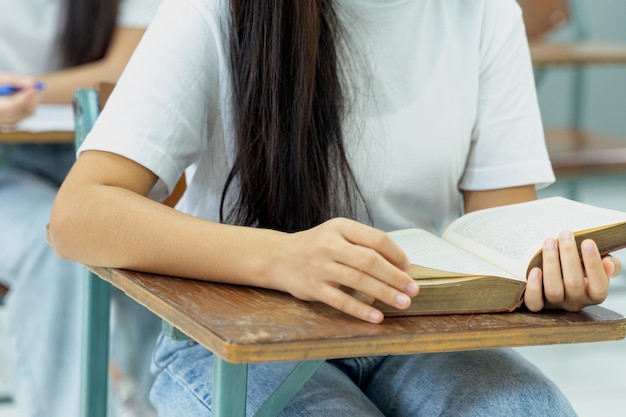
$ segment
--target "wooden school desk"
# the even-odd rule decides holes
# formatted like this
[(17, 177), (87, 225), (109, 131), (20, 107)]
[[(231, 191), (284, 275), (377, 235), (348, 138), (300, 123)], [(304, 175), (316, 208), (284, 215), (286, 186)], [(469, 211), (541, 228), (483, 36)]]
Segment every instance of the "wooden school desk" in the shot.
[(12, 131), (0, 131), (0, 144), (34, 143), (42, 143), (40, 144), (49, 143), (73, 143), (74, 139), (74, 131), (68, 131), (38, 132)]
[[(511, 313), (386, 318), (382, 325), (370, 324), (348, 316), (324, 304), (301, 301), (287, 294), (264, 289), (204, 282), (110, 268), (90, 268), (91, 272), (118, 288), (163, 319), (165, 333), (175, 338), (190, 338), (214, 353), (213, 417), (238, 417), (245, 416), (247, 364), (252, 363), (291, 360), (303, 361), (256, 415), (275, 417), (326, 359), (371, 355), (397, 355), (539, 345), (622, 340), (626, 335), (626, 320), (619, 314), (598, 306), (587, 307), (580, 313), (555, 312), (533, 313), (522, 311)], [(99, 415), (91, 409), (90, 417)]]
[[(0, 159), (0, 168), (9, 157), (15, 146), (22, 144), (69, 144), (74, 142), (74, 125), (72, 117), (71, 106), (59, 105), (40, 105), (40, 109), (37, 110), (34, 115), (26, 119), (21, 123), (12, 128), (0, 128)], [(44, 126), (51, 126), (51, 130), (45, 130)]]
[(54, 105), (42, 104), (37, 109), (33, 115), (19, 123), (13, 128), (0, 129), (0, 144), (40, 143), (44, 144), (61, 143), (74, 143), (74, 125), (72, 113), (72, 109), (70, 105)]

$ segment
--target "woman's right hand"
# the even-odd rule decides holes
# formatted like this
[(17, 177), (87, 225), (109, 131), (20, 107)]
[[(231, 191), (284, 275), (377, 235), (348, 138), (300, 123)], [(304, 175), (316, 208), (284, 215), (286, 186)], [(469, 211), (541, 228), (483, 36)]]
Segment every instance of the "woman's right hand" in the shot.
[(36, 89), (36, 80), (31, 77), (15, 74), (0, 74), (0, 85), (9, 85), (21, 88), (21, 90), (13, 94), (4, 96), (0, 96), (0, 127), (13, 125), (32, 114), (35, 110), (41, 99), (41, 92)]
[(343, 312), (368, 322), (379, 323), (384, 319), (380, 311), (358, 300), (339, 288), (344, 287), (358, 291), (399, 309), (407, 309), (411, 302), (410, 297), (417, 295), (419, 288), (413, 279), (405, 272), (409, 266), (409, 260), (405, 254), (385, 232), (345, 218), (335, 218), (309, 230), (287, 235), (284, 245), (279, 245), (276, 261), (271, 272), (274, 282), (272, 286), (283, 290), (302, 300), (323, 302)]

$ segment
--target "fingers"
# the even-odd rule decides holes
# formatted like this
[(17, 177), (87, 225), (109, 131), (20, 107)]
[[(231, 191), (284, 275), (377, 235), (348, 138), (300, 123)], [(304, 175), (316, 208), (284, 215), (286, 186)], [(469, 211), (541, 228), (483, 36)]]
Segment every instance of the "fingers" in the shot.
[(388, 294), (387, 300), (400, 295), (399, 291), (412, 297), (417, 294), (417, 286), (412, 278), (402, 270), (392, 264), (375, 249), (354, 245), (350, 245), (350, 247), (336, 253), (336, 261), (341, 264), (348, 266), (349, 273), (341, 275), (340, 283), (348, 287), (358, 289), (376, 297), (382, 301), (387, 302), (382, 297)]
[(12, 125), (31, 115), (34, 111), (39, 101), (38, 99), (40, 94), (35, 87), (35, 80), (29, 77), (13, 76), (3, 76), (0, 84), (6, 84), (22, 88), (22, 90), (12, 95), (0, 97), (0, 125)]
[(0, 97), (0, 125), (12, 125), (17, 123), (27, 117), (33, 114), (37, 105), (37, 93), (33, 90), (20, 92), (8, 97)]
[(342, 230), (344, 238), (352, 244), (367, 248), (372, 248), (389, 262), (402, 270), (406, 271), (409, 266), (409, 261), (406, 255), (388, 235), (380, 230), (362, 225), (355, 222), (352, 226), (348, 225)]
[(621, 263), (618, 259), (611, 256), (606, 256), (602, 261), (606, 275), (611, 278), (621, 275)]
[(564, 231), (559, 234), (558, 244), (561, 268), (561, 272), (564, 290), (564, 298), (560, 300), (551, 300), (546, 294), (546, 298), (552, 303), (558, 303), (564, 301), (568, 303), (574, 302), (576, 303), (580, 300), (585, 300), (587, 296), (586, 292), (585, 277), (581, 263), (576, 241), (573, 235), (570, 231)]
[[(408, 268), (408, 260), (406, 256), (387, 234), (374, 229), (366, 230), (359, 225), (353, 230), (344, 230), (343, 235), (346, 239), (345, 246), (335, 252), (335, 259), (341, 270), (334, 274), (337, 283), (341, 286), (353, 289), (377, 299), (389, 305), (402, 310), (410, 307), (411, 297), (418, 295), (419, 288), (415, 281), (402, 270)], [(335, 287), (331, 287), (333, 292), (325, 295), (329, 297), (327, 303), (340, 310), (366, 321), (377, 323), (382, 319), (382, 314), (370, 306), (359, 302), (342, 291), (335, 291)]]
[[(392, 289), (380, 282), (371, 278), (364, 277), (357, 280), (358, 284), (351, 287), (344, 285), (340, 286), (345, 289), (342, 290), (333, 285), (325, 285), (318, 291), (317, 296), (319, 300), (338, 310), (367, 322), (376, 323), (380, 323), (383, 319), (383, 314), (369, 304), (376, 298), (388, 304), (400, 309), (406, 308), (410, 305), (410, 301), (409, 297)], [(364, 290), (366, 281), (372, 281), (368, 284), (374, 287), (378, 286), (381, 291), (380, 295), (374, 296), (367, 295), (370, 291)], [(344, 270), (340, 273), (347, 274), (353, 273), (348, 267), (340, 267)]]
[(382, 320), (381, 312), (349, 294), (353, 290), (370, 299), (377, 299), (398, 309), (405, 309), (409, 307), (413, 296), (417, 295), (419, 288), (415, 282), (405, 271), (408, 267), (408, 258), (386, 233), (354, 221), (346, 219), (332, 219), (312, 229), (290, 235), (289, 244), (280, 252), (284, 262), (278, 263), (280, 269), (274, 276), (289, 276), (293, 278), (281, 281), (280, 288), (301, 299), (321, 301), (341, 311), (369, 322), (377, 323)]
[(611, 275), (606, 272), (604, 263), (600, 256), (597, 246), (593, 240), (584, 240), (581, 245), (581, 251), (587, 277), (587, 295), (591, 304), (598, 304), (605, 300), (608, 294), (609, 286), (609, 278)]
[(556, 240), (551, 238), (544, 241), (543, 252), (543, 271), (542, 275), (543, 279), (543, 292), (546, 299), (551, 303), (561, 303), (565, 296), (563, 281), (561, 273), (560, 257), (559, 252), (559, 242)]
[[(326, 226), (330, 228), (336, 228), (342, 239), (337, 242), (337, 246), (331, 248), (334, 261), (349, 268), (351, 273), (337, 275), (338, 282), (342, 285), (362, 291), (385, 302), (400, 297), (399, 291), (411, 297), (417, 294), (418, 288), (413, 279), (405, 272), (408, 268), (409, 262), (406, 255), (387, 234), (377, 229), (346, 219), (335, 219), (328, 222)], [(395, 302), (391, 305), (397, 306)]]
[(542, 270), (534, 269), (529, 273), (526, 293), (524, 300), (528, 308), (532, 311), (538, 311), (543, 308), (560, 308), (570, 311), (578, 311), (586, 306), (601, 303), (607, 298), (609, 287), (609, 277), (618, 274), (621, 270), (621, 265), (618, 261), (611, 257), (602, 258), (594, 241), (588, 239), (582, 242), (579, 253), (576, 241), (572, 233), (568, 231), (560, 232), (558, 241), (551, 238), (544, 241)]
[(544, 308), (544, 300), (543, 293), (544, 293), (542, 277), (542, 272), (540, 268), (533, 268), (530, 272), (527, 281), (527, 286), (525, 291), (524, 300), (525, 305), (530, 311), (537, 312)]

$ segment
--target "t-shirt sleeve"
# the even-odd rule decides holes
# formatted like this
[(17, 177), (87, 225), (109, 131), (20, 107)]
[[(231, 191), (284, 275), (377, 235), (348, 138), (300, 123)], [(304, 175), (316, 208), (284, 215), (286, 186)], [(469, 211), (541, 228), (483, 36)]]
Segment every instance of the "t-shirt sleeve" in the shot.
[(481, 35), (480, 56), (478, 108), (475, 125), (472, 134), (472, 144), (465, 172), (458, 187), (467, 190), (494, 189), (533, 184), (539, 188), (554, 182), (554, 176), (546, 148), (543, 127), (536, 92), (529, 50), (520, 7), (513, 1), (494, 0), (486, 1)]
[(78, 154), (88, 150), (99, 150), (119, 154), (138, 163), (153, 172), (165, 185), (168, 192), (172, 190), (186, 168), (194, 162), (207, 146), (207, 134), (213, 127), (216, 117), (209, 115), (219, 95), (219, 57), (224, 55), (216, 39), (220, 32), (219, 26), (196, 6), (201, 2), (193, 0), (166, 0), (147, 30), (94, 126), (79, 150)]

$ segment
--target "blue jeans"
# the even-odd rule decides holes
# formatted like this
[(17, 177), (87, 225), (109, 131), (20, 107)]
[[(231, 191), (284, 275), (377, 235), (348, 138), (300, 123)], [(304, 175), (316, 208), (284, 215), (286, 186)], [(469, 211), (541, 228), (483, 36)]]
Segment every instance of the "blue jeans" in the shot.
[[(560, 390), (535, 367), (511, 349), (466, 352), (356, 358), (326, 361), (279, 416), (385, 417), (444, 416), (456, 417), (471, 416), (576, 416), (575, 412)], [(150, 397), (160, 417), (206, 417), (211, 416), (212, 354), (201, 346), (160, 336), (151, 368), (156, 377)], [(268, 396), (296, 364), (292, 362), (250, 364), (248, 374), (248, 403), (247, 416), (252, 416)]]
[[(6, 319), (0, 345), (12, 387), (12, 394), (22, 417), (63, 417), (79, 415), (83, 284), (84, 280), (84, 269), (81, 265), (58, 258), (46, 242), (46, 226), (49, 220), (50, 210), (58, 188), (75, 159), (74, 145), (19, 145), (0, 169), (0, 281), (11, 287), (5, 303)], [(123, 300), (114, 304), (114, 314), (124, 326), (114, 325), (111, 350), (116, 365), (136, 378), (146, 402), (152, 379), (149, 370), (152, 349), (160, 329), (160, 320), (144, 309)], [(0, 152), (7, 149), (0, 146)]]

